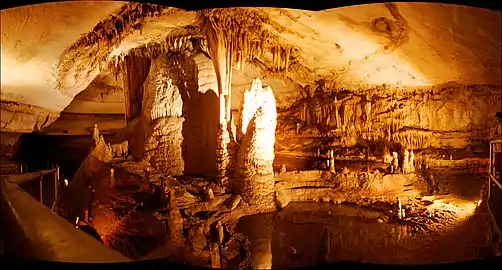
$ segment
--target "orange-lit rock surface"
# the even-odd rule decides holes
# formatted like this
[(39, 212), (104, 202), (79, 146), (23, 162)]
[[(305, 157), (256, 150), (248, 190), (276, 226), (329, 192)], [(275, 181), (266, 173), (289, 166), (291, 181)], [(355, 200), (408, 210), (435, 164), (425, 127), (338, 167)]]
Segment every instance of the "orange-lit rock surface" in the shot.
[[(430, 86), (452, 83), (463, 85), (492, 84), (496, 86), (500, 84), (501, 73), (500, 64), (501, 17), (499, 12), (462, 6), (419, 3), (397, 3), (393, 4), (374, 4), (333, 9), (316, 12), (273, 8), (258, 8), (249, 10), (264, 17), (265, 23), (277, 30), (280, 43), (296, 48), (290, 54), (288, 71), (284, 73), (268, 72), (275, 66), (269, 55), (263, 55), (258, 62), (244, 63), (242, 70), (235, 70), (232, 80), (232, 105), (234, 109), (240, 104), (241, 93), (254, 76), (266, 75), (264, 83), (271, 86), (276, 95), (279, 106), (291, 104), (301, 93), (301, 88), (317, 79), (326, 79), (333, 89), (365, 89), (385, 84), (391, 87), (424, 87), (426, 92)], [(109, 97), (110, 102), (90, 100), (79, 92), (99, 93), (104, 97), (115, 91), (113, 87), (123, 87), (119, 75), (119, 83), (109, 79), (111, 71), (107, 66), (107, 62), (149, 42), (153, 44), (163, 41), (166, 36), (198, 38), (202, 33), (184, 26), (196, 24), (197, 18), (195, 13), (173, 8), (151, 11), (132, 16), (134, 5), (128, 9), (120, 10), (124, 3), (79, 3), (73, 2), (26, 6), (2, 11), (2, 88), (2, 100), (22, 103), (43, 108), (55, 113), (66, 110), (73, 112), (94, 112), (101, 111), (123, 113), (123, 107)], [(92, 58), (87, 55), (92, 49), (87, 49), (87, 54), (77, 57), (73, 67), (65, 67), (67, 77), (64, 89), (58, 88), (56, 80), (62, 72), (59, 60), (68, 48), (84, 33), (87, 37), (100, 20), (108, 20), (110, 13), (117, 13), (124, 18), (131, 16), (131, 21), (142, 21), (142, 31), (124, 28), (120, 39), (113, 39), (114, 46), (106, 45), (97, 53), (102, 59), (91, 64)], [(121, 29), (115, 30), (106, 22), (100, 25), (113, 36)], [(436, 109), (457, 108), (462, 105), (443, 105), (440, 100)], [(101, 82), (111, 86), (94, 90)], [(20, 127), (9, 130), (28, 130)], [(457, 117), (445, 111), (448, 117)], [(454, 94), (462, 90), (454, 88)], [(8, 130), (8, 126), (1, 127)]]
[[(73, 135), (93, 136), (94, 142), (69, 185), (62, 191), (63, 215), (72, 223), (90, 213), (89, 224), (95, 227), (107, 245), (134, 259), (163, 258), (196, 266), (255, 268), (303, 266), (341, 259), (386, 263), (418, 262), (442, 262), (483, 257), (484, 238), (492, 232), (479, 192), (486, 179), (489, 134), (497, 123), (494, 116), (501, 106), (501, 12), (452, 5), (419, 3), (384, 3), (315, 11), (269, 8), (234, 8), (196, 12), (144, 3), (108, 2), (70, 2), (35, 5), (1, 11), (2, 56), (1, 116), (2, 152), (20, 159), (45, 147), (19, 147), (14, 141), (18, 133), (36, 132), (40, 136), (64, 135), (67, 146), (84, 140)], [(57, 153), (62, 147), (55, 144), (40, 162), (60, 163), (74, 153)], [(456, 246), (441, 254), (454, 241)]]

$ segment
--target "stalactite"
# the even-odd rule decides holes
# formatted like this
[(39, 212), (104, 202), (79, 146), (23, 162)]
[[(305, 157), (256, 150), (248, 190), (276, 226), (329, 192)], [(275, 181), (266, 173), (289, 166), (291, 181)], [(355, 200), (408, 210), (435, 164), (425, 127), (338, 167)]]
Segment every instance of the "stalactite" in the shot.
[(151, 61), (150, 58), (139, 55), (137, 51), (133, 51), (132, 53), (124, 57), (121, 70), (123, 71), (124, 78), (124, 97), (126, 117), (126, 121), (129, 122), (141, 114), (141, 102), (143, 98), (143, 83), (147, 76), (150, 66)]
[(404, 146), (411, 150), (424, 149), (430, 146), (432, 137), (432, 133), (431, 132), (416, 130), (408, 130), (404, 131), (397, 132), (392, 135), (392, 140), (395, 142), (400, 143)]

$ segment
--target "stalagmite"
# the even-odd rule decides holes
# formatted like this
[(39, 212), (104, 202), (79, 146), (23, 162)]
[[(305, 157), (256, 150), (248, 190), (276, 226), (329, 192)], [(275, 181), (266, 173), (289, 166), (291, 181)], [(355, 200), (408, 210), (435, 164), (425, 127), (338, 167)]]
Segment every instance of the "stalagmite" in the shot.
[(175, 176), (183, 174), (184, 164), (182, 151), (183, 133), (183, 123), (186, 119), (182, 116), (183, 102), (180, 90), (180, 86), (176, 84), (181, 78), (176, 77), (177, 72), (173, 72), (178, 66), (174, 64), (176, 57), (170, 57), (173, 55), (162, 55), (153, 61), (149, 72), (143, 85), (144, 90), (142, 94), (142, 115), (147, 123), (149, 131), (147, 132), (144, 144), (145, 157), (153, 166), (162, 171)]
[(329, 167), (329, 171), (333, 173), (335, 172), (334, 159), (334, 150), (330, 150), (329, 152), (330, 162)]
[(391, 169), (391, 173), (397, 173), (399, 164), (398, 157), (398, 153), (396, 152), (392, 152), (392, 155), (393, 159), (392, 157)]
[(114, 173), (114, 169), (112, 167), (110, 170), (110, 184), (109, 182), (110, 188), (113, 188), (114, 187), (116, 182)]
[(211, 246), (211, 268), (215, 268), (217, 269), (221, 268), (220, 248), (217, 243), (213, 243)]
[(409, 169), (410, 173), (413, 173), (415, 171), (414, 162), (414, 153), (415, 152), (411, 151), (409, 159)]
[[(260, 79), (254, 79), (251, 89), (245, 91), (242, 112), (242, 127), (246, 127), (243, 138), (236, 157), (236, 164), (234, 177), (234, 181), (232, 187), (235, 192), (242, 195), (244, 201), (250, 204), (260, 207), (273, 207), (275, 195), (275, 187), (273, 177), (273, 169), (272, 165), (275, 157), (274, 151), (275, 139), (275, 131), (277, 123), (277, 115), (275, 98), (272, 89), (268, 86), (263, 88)], [(249, 115), (253, 115), (252, 119), (248, 119)]]
[(409, 152), (408, 150), (404, 150), (402, 166), (402, 170), (403, 174), (408, 174), (409, 172)]
[(268, 214), (245, 217), (242, 222), (244, 224), (243, 228), (243, 232), (249, 239), (252, 244), (251, 245), (252, 269), (271, 269), (273, 256), (272, 251), (272, 239), (274, 228), (274, 214)]
[(280, 173), (283, 174), (287, 172), (287, 169), (285, 164), (282, 164), (280, 168)]
[(396, 215), (399, 220), (401, 220), (405, 218), (405, 210), (402, 206), (402, 204), (400, 199), (398, 196), (396, 203)]
[(218, 244), (222, 244), (224, 240), (224, 229), (222, 224), (220, 220), (218, 220), (216, 224), (216, 228), (218, 235)]
[(95, 144), (97, 145), (100, 136), (99, 131), (97, 124), (94, 125), (93, 134), (93, 139)]

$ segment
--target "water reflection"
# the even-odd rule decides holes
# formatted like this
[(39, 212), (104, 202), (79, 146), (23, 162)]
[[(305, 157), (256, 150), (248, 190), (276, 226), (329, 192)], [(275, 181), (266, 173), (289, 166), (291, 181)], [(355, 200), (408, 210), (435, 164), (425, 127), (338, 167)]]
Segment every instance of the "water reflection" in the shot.
[(248, 236), (252, 244), (252, 250), (254, 267), (260, 269), (285, 268), (316, 265), (341, 260), (361, 261), (365, 262), (388, 263), (401, 261), (409, 255), (404, 247), (415, 238), (407, 226), (398, 224), (378, 221), (386, 214), (353, 206), (312, 203), (292, 203), (286, 208), (278, 212), (247, 217), (240, 220), (237, 230)]
[(272, 257), (273, 252), (272, 249), (272, 237), (274, 233), (274, 220), (277, 213), (266, 213), (268, 214), (255, 215), (246, 217), (240, 220), (236, 230), (247, 236), (252, 244), (251, 249), (253, 267), (256, 269), (271, 269), (273, 264)]

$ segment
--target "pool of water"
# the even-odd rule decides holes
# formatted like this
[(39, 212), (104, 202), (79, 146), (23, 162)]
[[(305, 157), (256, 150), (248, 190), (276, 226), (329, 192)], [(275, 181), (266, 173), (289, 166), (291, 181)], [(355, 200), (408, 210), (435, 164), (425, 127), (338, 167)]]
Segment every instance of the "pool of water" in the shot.
[(444, 232), (419, 232), (412, 230), (411, 225), (403, 224), (385, 220), (386, 210), (373, 210), (351, 205), (339, 205), (315, 203), (292, 203), (287, 207), (278, 212), (245, 217), (240, 220), (238, 225), (237, 230), (248, 236), (252, 244), (253, 263), (259, 264), (260, 268), (286, 268), (319, 265), (319, 264), (346, 260), (362, 262), (388, 264), (423, 264), (449, 262), (474, 259), (478, 257), (476, 246), (482, 245), (484, 232), (478, 226), (484, 226), (481, 218), (475, 215), (450, 231)]

